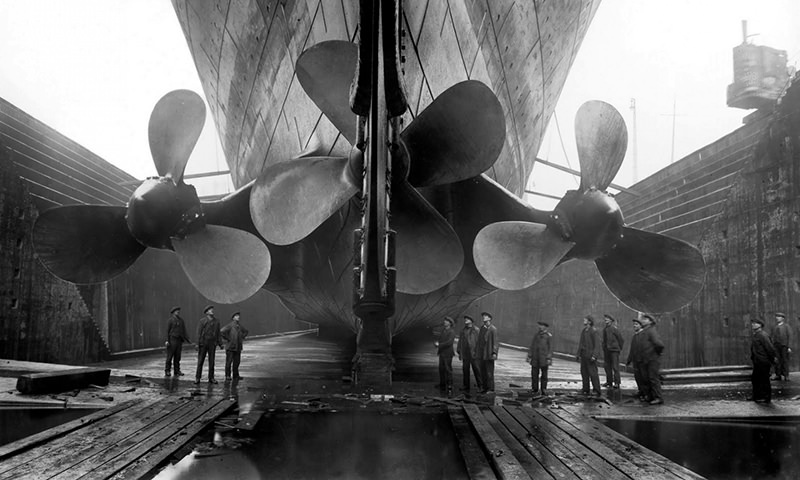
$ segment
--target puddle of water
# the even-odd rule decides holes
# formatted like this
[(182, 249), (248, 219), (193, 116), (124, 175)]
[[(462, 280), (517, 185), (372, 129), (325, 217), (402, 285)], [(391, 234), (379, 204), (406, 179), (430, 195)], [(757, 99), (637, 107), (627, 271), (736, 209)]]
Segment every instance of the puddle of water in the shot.
[[(207, 443), (219, 444), (219, 450), (197, 449), (178, 463), (163, 470), (155, 478), (159, 480), (166, 480), (235, 478), (244, 480), (265, 478), (286, 479), (456, 479), (467, 478), (467, 473), (447, 413), (413, 414), (382, 414), (378, 412), (338, 412), (298, 413), (286, 412), (273, 414), (260, 421), (251, 441), (231, 441), (218, 434)], [(232, 443), (237, 449), (229, 448)]]
[(791, 479), (800, 478), (800, 418), (784, 418), (777, 419), (750, 418), (691, 421), (665, 419), (661, 420), (639, 419), (597, 418), (600, 422), (640, 444), (699, 474), (711, 479)]
[(16, 408), (10, 409), (2, 408), (0, 412), (0, 446), (68, 422), (97, 411), (97, 409), (29, 408)]

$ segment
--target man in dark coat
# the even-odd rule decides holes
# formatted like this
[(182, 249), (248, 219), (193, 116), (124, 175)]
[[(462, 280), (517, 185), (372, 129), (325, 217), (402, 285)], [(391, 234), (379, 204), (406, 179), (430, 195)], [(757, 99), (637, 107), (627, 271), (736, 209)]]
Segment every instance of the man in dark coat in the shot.
[(753, 400), (759, 403), (770, 403), (771, 399), (771, 388), (769, 378), (770, 369), (772, 365), (776, 360), (776, 352), (769, 338), (763, 330), (764, 322), (760, 319), (753, 319), (751, 322), (752, 333), (751, 352), (751, 358), (753, 365), (753, 371), (751, 379), (752, 383), (752, 396), (747, 400)]
[(601, 348), (601, 343), (598, 335), (594, 327), (594, 320), (591, 315), (587, 315), (583, 321), (583, 329), (580, 336), (578, 349), (576, 357), (580, 362), (580, 368), (582, 380), (582, 389), (581, 393), (589, 395), (589, 384), (591, 379), (592, 389), (597, 396), (601, 396), (599, 376), (597, 366), (597, 360), (600, 356)]
[(177, 306), (171, 309), (167, 329), (167, 338), (165, 343), (166, 349), (166, 353), (165, 376), (169, 377), (173, 367), (175, 376), (183, 376), (180, 366), (183, 341), (189, 343), (184, 321), (180, 316), (181, 307)]
[(221, 346), (220, 335), (220, 326), (219, 321), (214, 315), (214, 307), (211, 304), (204, 309), (205, 316), (200, 319), (197, 329), (198, 358), (195, 383), (199, 385), (202, 374), (203, 365), (206, 355), (208, 356), (208, 382), (214, 384), (218, 383), (214, 377), (214, 370), (215, 352), (217, 345)]
[(626, 365), (633, 367), (634, 377), (638, 390), (636, 396), (642, 401), (650, 401), (647, 397), (649, 390), (649, 386), (647, 382), (647, 378), (644, 371), (641, 344), (641, 339), (642, 325), (640, 319), (632, 319), (633, 324), (634, 334), (632, 338)]
[(648, 315), (642, 315), (643, 331), (639, 334), (642, 335), (640, 346), (643, 370), (646, 380), (648, 389), (646, 393), (651, 405), (659, 405), (664, 403), (662, 398), (660, 372), (660, 358), (664, 349), (664, 345), (660, 338), (656, 329), (654, 319)]
[(479, 333), (479, 329), (473, 324), (473, 320), (469, 315), (464, 315), (464, 328), (460, 334), (457, 346), (457, 352), (459, 360), (462, 361), (462, 376), (463, 384), (462, 391), (470, 392), (470, 368), (476, 380), (477, 390), (481, 391), (480, 367), (477, 352), (477, 341)]
[(548, 331), (549, 323), (539, 321), (538, 324), (539, 331), (534, 336), (531, 342), (527, 356), (527, 360), (531, 367), (532, 391), (535, 395), (539, 390), (539, 380), (541, 372), (541, 395), (547, 395), (548, 369), (552, 362), (552, 350), (551, 339), (553, 335)]
[(453, 330), (454, 320), (448, 316), (444, 316), (443, 328), (435, 345), (437, 348), (437, 354), (439, 358), (439, 384), (440, 390), (445, 391), (449, 394), (452, 394), (453, 381), (452, 368), (452, 359), (455, 354), (454, 347), (455, 334)]
[(777, 324), (772, 333), (771, 340), (777, 353), (777, 363), (775, 367), (775, 380), (789, 380), (789, 359), (791, 351), (790, 345), (791, 341), (791, 330), (788, 324), (785, 323), (785, 314), (778, 311), (775, 315)]
[(224, 340), (226, 356), (225, 371), (225, 381), (231, 380), (231, 370), (233, 370), (233, 379), (242, 379), (239, 373), (239, 367), (241, 359), (241, 353), (243, 346), (243, 341), (249, 333), (247, 329), (240, 324), (240, 312), (235, 312), (232, 316), (232, 321), (220, 330), (220, 337)]
[(481, 373), (482, 377), (481, 384), (482, 388), (480, 393), (494, 392), (494, 368), (499, 350), (499, 339), (496, 328), (491, 323), (493, 318), (491, 314), (487, 312), (482, 312), (483, 327), (480, 329), (477, 346), (477, 352), (481, 361)]
[(620, 388), (619, 356), (624, 345), (624, 340), (617, 327), (615, 319), (611, 315), (605, 314), (604, 317), (605, 327), (602, 334), (602, 346), (604, 357), (604, 368), (607, 380), (605, 384), (606, 387)]

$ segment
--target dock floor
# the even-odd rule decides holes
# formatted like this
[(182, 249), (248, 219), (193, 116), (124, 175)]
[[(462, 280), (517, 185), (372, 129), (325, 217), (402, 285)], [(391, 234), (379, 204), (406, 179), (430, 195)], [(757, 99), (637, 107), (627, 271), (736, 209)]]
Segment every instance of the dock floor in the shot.
[[(406, 350), (399, 355), (391, 386), (378, 388), (354, 385), (349, 380), (350, 353), (335, 342), (307, 333), (245, 341), (240, 381), (224, 382), (224, 354), (216, 352), (216, 384), (208, 383), (206, 371), (200, 385), (194, 385), (195, 352), (190, 346), (183, 347), (183, 377), (163, 377), (163, 351), (99, 364), (113, 370), (110, 386), (50, 395), (22, 395), (12, 389), (18, 371), (53, 371), (67, 367), (30, 364), (17, 368), (12, 362), (0, 361), (0, 407), (104, 408), (72, 423), (81, 427), (68, 432), (52, 429), (0, 447), (0, 478), (63, 478), (156, 478), (219, 478), (209, 466), (227, 464), (228, 474), (237, 475), (245, 458), (255, 478), (406, 478), (402, 472), (414, 472), (415, 478), (629, 478), (703, 478), (657, 453), (652, 452), (603, 424), (604, 419), (673, 419), (800, 418), (800, 381), (773, 382), (773, 403), (767, 406), (745, 401), (750, 392), (749, 382), (664, 384), (664, 405), (654, 406), (636, 401), (633, 377), (623, 373), (622, 390), (605, 390), (602, 398), (580, 396), (579, 364), (556, 358), (550, 370), (549, 396), (533, 397), (530, 391), (530, 373), (523, 350), (503, 346), (496, 367), (496, 393), (488, 396), (459, 392), (461, 364), (454, 358), (455, 393), (447, 398), (434, 386), (439, 380), (434, 345)], [(259, 462), (274, 469), (293, 459), (307, 461), (326, 448), (357, 456), (385, 439), (386, 453), (406, 452), (415, 437), (398, 418), (427, 418), (432, 413), (448, 419), (445, 434), (440, 423), (431, 431), (437, 434), (425, 444), (411, 445), (414, 455), (434, 455), (436, 442), (451, 442), (463, 458), (455, 471), (447, 472), (413, 457), (371, 466), (360, 477), (351, 471), (338, 476), (312, 469), (259, 472)], [(320, 421), (352, 429), (365, 423), (358, 416), (389, 420), (375, 433), (344, 450), (340, 435), (318, 431)], [(256, 425), (282, 430), (271, 447), (246, 446), (266, 433)], [(202, 453), (199, 444), (213, 445), (221, 434), (226, 454)], [(40, 453), (55, 450), (84, 453), (58, 461)], [(315, 435), (312, 451), (305, 451), (307, 440), (299, 436), (301, 431)], [(66, 444), (77, 436), (97, 438), (91, 443)], [(246, 445), (234, 455), (225, 440)], [(299, 445), (286, 451), (276, 447), (288, 441)], [(86, 425), (79, 425), (94, 415), (103, 417)], [(327, 462), (348, 460), (318, 456)], [(153, 444), (166, 444), (167, 448), (157, 450)], [(779, 448), (798, 448), (790, 443)]]

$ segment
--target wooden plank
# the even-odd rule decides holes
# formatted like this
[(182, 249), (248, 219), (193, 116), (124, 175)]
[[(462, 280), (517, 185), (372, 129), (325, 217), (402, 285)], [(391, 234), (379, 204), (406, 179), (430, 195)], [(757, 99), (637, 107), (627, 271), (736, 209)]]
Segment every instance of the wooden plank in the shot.
[(559, 434), (560, 430), (548, 422), (542, 419), (530, 408), (514, 407), (509, 407), (505, 409), (549, 450), (580, 478), (607, 478), (602, 471), (595, 468), (595, 466), (585, 461), (585, 452), (576, 451), (575, 445), (568, 441), (565, 443)]
[[(86, 470), (65, 472), (64, 480), (70, 480), (78, 478), (108, 478), (124, 470), (138, 478), (144, 475), (157, 466), (195, 436), (201, 430), (230, 408), (236, 402), (229, 399), (212, 399), (204, 403), (202, 407), (195, 406), (191, 413), (183, 417), (172, 426), (163, 428), (156, 434), (144, 440), (133, 441), (132, 447), (123, 452), (118, 452), (113, 455), (107, 455), (107, 460), (102, 463), (95, 462), (93, 468)], [(55, 477), (54, 480), (63, 477)]]
[(584, 432), (623, 456), (630, 459), (636, 457), (636, 462), (650, 462), (658, 466), (684, 480), (696, 480), (705, 478), (696, 473), (637, 443), (625, 436), (602, 424), (594, 419), (579, 415), (575, 415), (560, 409), (555, 409), (550, 411), (570, 423), (577, 429)]
[(56, 393), (76, 389), (85, 388), (92, 384), (103, 386), (108, 385), (111, 370), (107, 368), (86, 367), (59, 371), (19, 375), (16, 387), (18, 391), (24, 394), (37, 394)]
[(239, 421), (235, 423), (234, 428), (241, 430), (252, 431), (256, 426), (264, 414), (274, 405), (276, 396), (273, 394), (262, 393), (252, 405), (248, 412), (240, 416)]
[(471, 480), (493, 480), (497, 478), (489, 462), (480, 447), (478, 440), (474, 435), (469, 426), (468, 421), (461, 407), (449, 407), (448, 411), (468, 473)]
[[(6, 477), (9, 471), (19, 468), (25, 464), (38, 462), (40, 458), (49, 458), (69, 449), (72, 442), (72, 434), (53, 438), (47, 442), (23, 451), (0, 462), (0, 479)], [(111, 434), (120, 427), (118, 421), (120, 412), (116, 412), (102, 421), (94, 422), (80, 429), (80, 436), (91, 441), (102, 438)], [(141, 403), (121, 411), (133, 418), (137, 418), (143, 415), (142, 413), (158, 402)]]
[(495, 412), (498, 418), (503, 422), (506, 427), (526, 449), (545, 469), (550, 475), (557, 479), (568, 480), (577, 480), (578, 478), (562, 461), (549, 450), (517, 420), (513, 417), (504, 409)]
[(19, 458), (15, 457), (3, 463), (3, 467), (15, 465), (1, 474), (0, 479), (17, 479), (29, 474), (38, 479), (50, 471), (54, 475), (100, 451), (110, 448), (119, 442), (163, 418), (180, 410), (192, 406), (190, 402), (180, 401), (171, 401), (167, 402), (157, 402), (146, 406), (137, 412), (131, 412), (130, 418), (124, 411), (110, 417), (105, 421), (74, 432), (64, 437), (24, 453)]
[(18, 440), (5, 445), (0, 446), (0, 459), (12, 455), (16, 454), (39, 445), (51, 439), (63, 436), (79, 428), (85, 427), (91, 424), (135, 405), (142, 401), (137, 399), (121, 403), (90, 414), (80, 418), (57, 426)]
[(540, 412), (542, 409), (518, 408), (534, 423), (544, 428), (555, 427), (548, 431), (555, 438), (567, 447), (585, 463), (601, 474), (600, 478), (606, 479), (623, 480), (628, 480), (628, 476), (603, 457), (598, 455), (594, 452), (578, 442), (563, 430), (560, 423), (553, 423), (543, 418)]
[[(138, 457), (128, 460), (128, 453), (132, 451), (136, 452), (139, 447), (143, 447), (142, 454), (155, 446), (157, 441), (166, 439), (176, 429), (196, 417), (196, 402), (188, 402), (163, 417), (115, 443), (96, 449), (86, 449), (73, 457), (73, 463), (66, 469), (53, 469), (47, 472), (51, 479), (72, 480), (93, 471), (93, 470), (117, 459), (127, 460), (122, 466), (126, 465)], [(101, 475), (93, 478), (106, 478)]]
[(637, 456), (621, 455), (603, 443), (573, 425), (547, 409), (542, 409), (537, 411), (542, 417), (555, 424), (582, 444), (615, 466), (630, 477), (637, 480), (656, 480), (678, 478), (663, 468)]
[(530, 479), (530, 477), (521, 465), (518, 460), (511, 455), (497, 455), (503, 452), (510, 452), (509, 448), (499, 437), (489, 424), (479, 409), (476, 405), (464, 405), (463, 409), (482, 443), (486, 453), (493, 464), (498, 475), (502, 479)]
[(497, 410), (504, 412), (503, 407), (491, 407), (488, 411), (484, 409), (484, 415), (489, 423), (506, 445), (510, 448), (511, 452), (520, 463), (531, 478), (540, 479), (552, 479), (554, 478), (525, 447), (524, 443), (515, 437), (497, 416)]

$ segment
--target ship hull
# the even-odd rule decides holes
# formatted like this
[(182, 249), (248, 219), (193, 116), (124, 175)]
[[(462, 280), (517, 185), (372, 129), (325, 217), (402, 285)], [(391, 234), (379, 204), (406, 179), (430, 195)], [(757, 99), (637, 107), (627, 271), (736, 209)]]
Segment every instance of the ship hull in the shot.
[[(351, 147), (303, 91), (295, 75), (295, 61), (304, 50), (326, 40), (354, 40), (356, 30), (358, 2), (318, 1), (243, 1), (195, 2), (172, 0), (197, 67), (235, 185), (242, 186), (256, 178), (268, 166), (290, 159), (314, 143), (324, 145), (332, 155), (346, 155)], [(405, 30), (403, 80), (410, 107), (404, 118), (406, 125), (449, 86), (468, 79), (482, 81), (494, 91), (505, 112), (506, 140), (500, 157), (485, 175), (512, 194), (521, 197), (541, 141), (572, 62), (600, 0), (554, 2), (454, 1), (405, 2), (402, 22)], [(270, 245), (274, 264), (265, 288), (279, 296), (286, 307), (300, 320), (355, 329), (356, 319), (352, 312), (352, 231), (360, 225), (356, 199), (345, 206), (304, 240), (284, 247)], [(426, 295), (397, 294), (395, 313), (388, 328), (394, 335), (411, 327), (438, 324), (443, 315), (457, 315), (477, 299), (495, 290), (476, 271), (471, 253), (475, 235), (486, 224), (472, 213), (482, 210), (484, 198), (467, 198), (472, 186), (467, 182), (422, 190), (423, 194), (451, 224), (461, 240), (465, 260), (463, 269), (451, 283)]]

